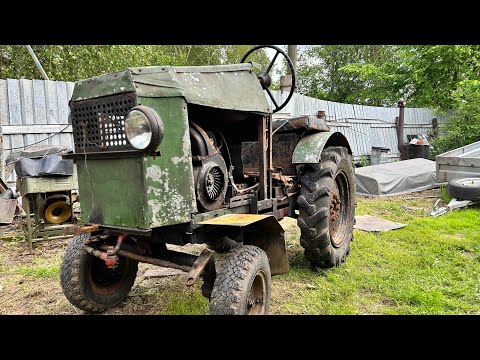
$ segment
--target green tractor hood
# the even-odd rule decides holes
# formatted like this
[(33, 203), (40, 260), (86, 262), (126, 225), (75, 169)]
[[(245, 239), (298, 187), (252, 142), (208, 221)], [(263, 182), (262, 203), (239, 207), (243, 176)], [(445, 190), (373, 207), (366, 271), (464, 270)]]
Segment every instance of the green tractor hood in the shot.
[(132, 91), (136, 92), (137, 96), (151, 98), (183, 97), (188, 103), (223, 109), (264, 113), (271, 113), (271, 109), (267, 101), (253, 67), (251, 63), (211, 66), (184, 66), (180, 67), (172, 66), (156, 66), (129, 68), (124, 71), (99, 76), (83, 80), (77, 81), (71, 100), (77, 101)]

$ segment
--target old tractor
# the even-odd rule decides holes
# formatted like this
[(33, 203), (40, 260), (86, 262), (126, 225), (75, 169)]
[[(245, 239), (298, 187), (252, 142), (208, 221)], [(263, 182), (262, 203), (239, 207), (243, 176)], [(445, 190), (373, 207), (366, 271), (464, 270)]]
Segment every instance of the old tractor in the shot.
[[(331, 267), (340, 265), (349, 253), (354, 221), (355, 187), (350, 145), (341, 133), (331, 132), (324, 120), (315, 116), (303, 116), (273, 121), (272, 114), (283, 108), (292, 96), (295, 86), (294, 69), (288, 55), (278, 47), (267, 45), (250, 48), (239, 64), (194, 67), (158, 66), (133, 68), (76, 82), (69, 106), (75, 149), (63, 157), (75, 160), (78, 176), (82, 224), (74, 229), (73, 238), (66, 249), (61, 266), (61, 286), (66, 297), (75, 306), (87, 312), (101, 312), (118, 304), (126, 298), (135, 280), (139, 262), (184, 270), (186, 286), (191, 286), (202, 278), (201, 293), (208, 299), (210, 314), (268, 314), (271, 294), (271, 276), (288, 272), (289, 268), (281, 219), (287, 216), (297, 218), (306, 258), (316, 267)], [(293, 84), (280, 105), (269, 89), (271, 82), (270, 71), (278, 55), (282, 55), (290, 69)], [(252, 52), (271, 47), (276, 54), (265, 69), (247, 60)], [(206, 244), (198, 257), (182, 250), (185, 244)]]

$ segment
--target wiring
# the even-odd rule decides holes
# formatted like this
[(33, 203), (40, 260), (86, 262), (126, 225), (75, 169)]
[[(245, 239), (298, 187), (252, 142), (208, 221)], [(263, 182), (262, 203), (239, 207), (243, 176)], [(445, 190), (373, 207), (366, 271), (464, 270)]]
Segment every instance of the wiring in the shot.
[(60, 134), (66, 130), (70, 125), (70, 124), (66, 126), (63, 129), (56, 133), (46, 138), (33, 143), (18, 147), (8, 149), (4, 149), (4, 151), (10, 151), (20, 149), (24, 149), (28, 147), (30, 147), (37, 144), (49, 139)]

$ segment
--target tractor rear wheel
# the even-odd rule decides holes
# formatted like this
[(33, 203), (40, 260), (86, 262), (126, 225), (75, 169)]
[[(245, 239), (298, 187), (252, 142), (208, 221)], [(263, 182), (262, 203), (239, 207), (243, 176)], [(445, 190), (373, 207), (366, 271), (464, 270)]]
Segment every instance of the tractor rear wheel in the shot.
[(300, 179), (301, 187), (299, 197), (297, 201), (299, 206), (299, 215), (297, 222), (301, 231), (300, 243), (305, 250), (305, 256), (313, 266), (324, 268), (338, 266), (345, 261), (350, 251), (350, 243), (353, 238), (353, 231), (355, 207), (355, 186), (354, 173), (351, 157), (345, 147), (326, 147), (322, 152), (320, 164), (305, 164), (303, 175)]

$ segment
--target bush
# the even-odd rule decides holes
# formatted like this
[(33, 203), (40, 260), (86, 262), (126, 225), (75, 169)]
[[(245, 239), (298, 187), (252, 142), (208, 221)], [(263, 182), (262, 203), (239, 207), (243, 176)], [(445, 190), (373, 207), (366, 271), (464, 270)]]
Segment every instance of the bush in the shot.
[(455, 113), (442, 128), (440, 137), (432, 141), (430, 154), (433, 159), (437, 155), (453, 149), (467, 145), (480, 140), (480, 80), (469, 80), (458, 83), (459, 85), (452, 95), (455, 100), (456, 106)]

